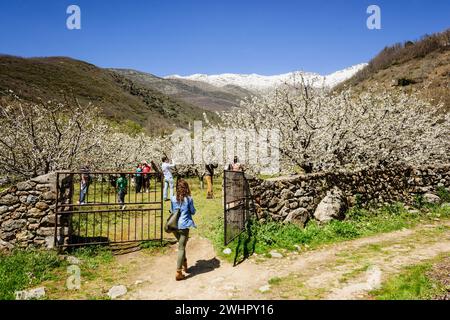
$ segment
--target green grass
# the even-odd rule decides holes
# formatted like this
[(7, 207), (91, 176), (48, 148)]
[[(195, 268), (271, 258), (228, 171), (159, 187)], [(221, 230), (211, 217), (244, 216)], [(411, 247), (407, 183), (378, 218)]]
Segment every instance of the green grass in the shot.
[(433, 262), (431, 261), (425, 263), (404, 268), (401, 273), (389, 278), (383, 283), (381, 288), (370, 292), (372, 297), (379, 300), (417, 300), (432, 299), (441, 294), (445, 293), (446, 289), (437, 281), (429, 277), (427, 273), (433, 266)]
[[(397, 203), (380, 209), (368, 209), (354, 208), (349, 211), (345, 220), (341, 221), (334, 220), (322, 226), (315, 221), (309, 221), (304, 229), (294, 224), (283, 224), (273, 221), (264, 222), (252, 221), (249, 225), (247, 232), (242, 234), (240, 238), (232, 242), (228, 247), (235, 248), (234, 253), (243, 256), (248, 253), (254, 252), (258, 254), (265, 254), (273, 249), (297, 250), (297, 246), (304, 248), (313, 248), (325, 244), (343, 241), (412, 227), (421, 221), (430, 221), (437, 218), (450, 218), (450, 209), (437, 206), (427, 206), (422, 208), (419, 213), (412, 213), (405, 209), (402, 204)], [(216, 236), (213, 240), (216, 245), (223, 249), (223, 226), (217, 224)]]
[(18, 250), (14, 250), (13, 252), (7, 255), (0, 255), (0, 300), (8, 300), (15, 299), (14, 292), (20, 290), (35, 286), (46, 280), (51, 280), (55, 278), (55, 270), (65, 265), (65, 262), (61, 261), (55, 252), (51, 251)]

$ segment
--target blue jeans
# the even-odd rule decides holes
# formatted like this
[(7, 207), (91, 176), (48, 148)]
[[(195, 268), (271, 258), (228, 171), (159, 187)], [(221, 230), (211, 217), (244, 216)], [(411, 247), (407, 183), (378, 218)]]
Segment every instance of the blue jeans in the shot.
[(81, 204), (85, 203), (86, 197), (86, 195), (88, 191), (88, 186), (85, 187), (80, 189), (80, 192), (79, 201)]
[(164, 181), (163, 198), (164, 200), (168, 199), (167, 196), (167, 190), (170, 186), (170, 197), (174, 196), (173, 195), (174, 182), (173, 178), (166, 179), (165, 177)]

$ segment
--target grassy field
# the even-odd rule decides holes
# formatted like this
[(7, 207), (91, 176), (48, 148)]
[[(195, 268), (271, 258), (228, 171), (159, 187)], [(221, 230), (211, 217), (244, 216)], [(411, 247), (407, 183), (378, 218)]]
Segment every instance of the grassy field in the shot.
[[(445, 255), (424, 263), (407, 267), (399, 274), (393, 276), (384, 281), (380, 289), (370, 292), (372, 298), (380, 300), (423, 300), (439, 298), (447, 293), (450, 289), (448, 285), (448, 271), (450, 267), (450, 255)], [(444, 279), (437, 277), (435, 273), (442, 273)]]

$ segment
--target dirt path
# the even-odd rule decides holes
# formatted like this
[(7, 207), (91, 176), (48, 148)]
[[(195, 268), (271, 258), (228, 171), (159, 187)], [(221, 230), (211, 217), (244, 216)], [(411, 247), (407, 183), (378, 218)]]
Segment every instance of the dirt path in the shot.
[[(191, 277), (178, 283), (174, 280), (176, 255), (176, 245), (172, 246), (164, 255), (154, 257), (138, 252), (121, 257), (119, 263), (125, 263), (132, 266), (127, 280), (130, 290), (124, 299), (281, 299), (308, 299), (312, 298), (331, 299), (351, 299), (366, 298), (368, 291), (377, 287), (386, 276), (397, 272), (404, 266), (415, 264), (443, 253), (450, 253), (450, 221), (441, 221), (425, 225), (413, 229), (399, 231), (325, 246), (320, 249), (286, 254), (284, 258), (272, 259), (255, 256), (235, 267), (217, 258), (213, 248), (208, 240), (196, 237), (189, 240), (187, 248)], [(266, 287), (267, 291), (261, 292), (261, 287)], [(272, 285), (268, 286), (270, 278)]]

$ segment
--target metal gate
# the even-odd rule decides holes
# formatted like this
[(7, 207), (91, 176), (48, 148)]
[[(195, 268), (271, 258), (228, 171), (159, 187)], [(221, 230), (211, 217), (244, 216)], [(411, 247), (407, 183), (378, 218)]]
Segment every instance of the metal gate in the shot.
[(224, 170), (224, 244), (226, 245), (240, 235), (245, 229), (246, 223), (254, 211), (254, 206), (247, 180), (244, 173), (245, 172)]
[(157, 172), (139, 174), (127, 172), (101, 172), (79, 171), (75, 172), (61, 171), (57, 173), (57, 198), (55, 212), (55, 245), (58, 247), (77, 246), (95, 244), (108, 244), (126, 242), (132, 242), (163, 239), (163, 202), (162, 195), (163, 181), (161, 173)]

